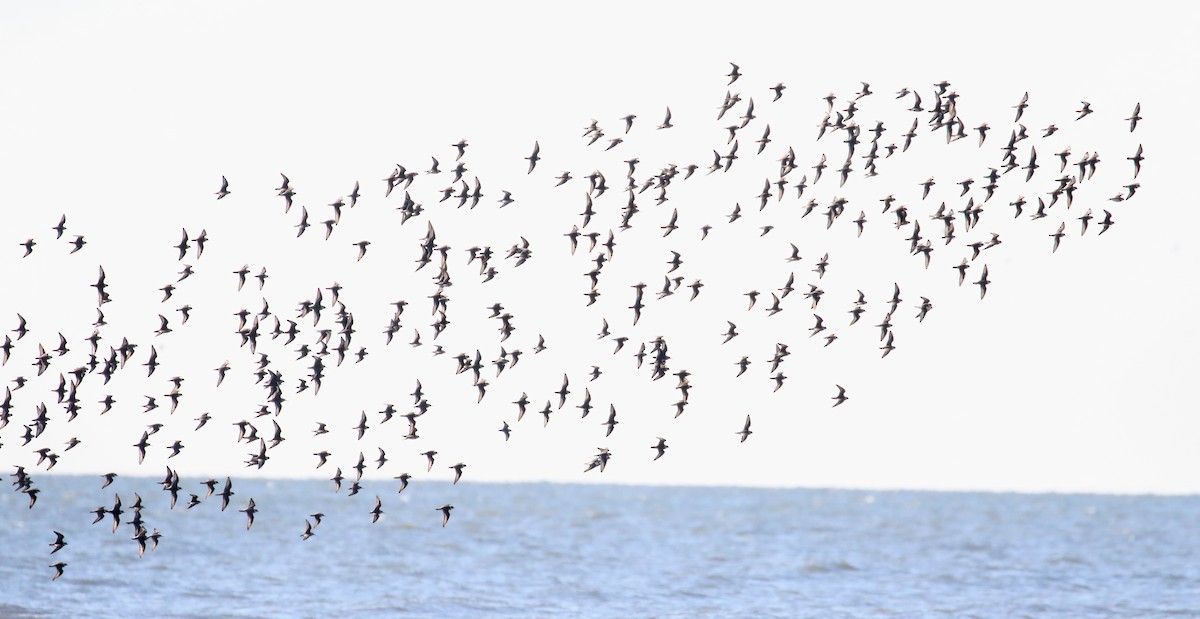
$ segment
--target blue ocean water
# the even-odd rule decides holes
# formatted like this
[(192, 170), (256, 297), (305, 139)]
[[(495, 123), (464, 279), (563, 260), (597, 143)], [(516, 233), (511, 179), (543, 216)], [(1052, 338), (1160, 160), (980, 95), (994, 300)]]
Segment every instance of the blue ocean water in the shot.
[[(24, 493), (0, 493), (0, 617), (871, 617), (1200, 617), (1200, 497), (1110, 496), (537, 484), (420, 483), (397, 495), (394, 483), (366, 482), (358, 496), (332, 492), (331, 481), (236, 480), (230, 508), (222, 513), (216, 495), (189, 511), (186, 492), (174, 511), (154, 478), (121, 478), (102, 491), (100, 478), (34, 475), (42, 494), (32, 510)], [(128, 521), (135, 491), (143, 498), (145, 526), (162, 532), (160, 546), (139, 558), (133, 527), (123, 523), (114, 535), (111, 517), (93, 525), (91, 511), (121, 494)], [(309, 540), (301, 540), (306, 517), (317, 510), (327, 515)], [(52, 529), (63, 533), (69, 545), (51, 557)], [(249, 531), (243, 509), (252, 497), (260, 511)], [(448, 500), (457, 507), (445, 529), (437, 507)], [(52, 583), (50, 563), (67, 561), (64, 577)], [(379, 494), (384, 516), (372, 525), (370, 512)], [(184, 479), (183, 488), (204, 494), (200, 480)]]

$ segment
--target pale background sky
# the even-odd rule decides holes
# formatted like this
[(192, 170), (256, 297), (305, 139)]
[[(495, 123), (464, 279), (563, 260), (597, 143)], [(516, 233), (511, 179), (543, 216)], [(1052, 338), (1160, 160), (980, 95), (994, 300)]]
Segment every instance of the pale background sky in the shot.
[[(323, 5), (292, 3), (9, 4), (0, 20), (0, 199), (6, 216), (0, 239), (7, 294), (0, 295), (0, 327), (12, 329), (19, 311), (31, 326), (0, 377), (32, 376), (38, 342), (52, 349), (61, 330), (73, 350), (14, 396), (14, 421), (0, 433), (4, 463), (32, 465), (41, 446), (63, 455), (56, 471), (162, 474), (167, 445), (179, 438), (187, 448), (169, 463), (186, 476), (260, 474), (240, 466), (252, 446), (234, 443), (233, 421), (250, 418), (265, 395), (249, 375), (253, 358), (239, 344), (233, 311), (260, 309), (264, 295), (284, 319), (319, 286), (340, 282), (368, 361), (329, 369), (321, 395), (291, 393), (307, 370), (290, 351), (315, 338), (310, 327), (290, 348), (264, 337), (261, 346), (288, 382), (283, 442), (261, 475), (326, 477), (383, 447), (391, 460), (375, 477), (424, 472), (423, 450), (440, 452), (432, 477), (449, 478), (448, 464), (467, 462), (466, 479), (1004, 490), (1196, 493), (1200, 488), (1200, 410), (1195, 401), (1198, 293), (1192, 109), (1197, 87), (1196, 10), (1009, 3), (991, 12), (879, 3), (845, 12), (778, 4), (756, 6), (612, 3), (584, 10), (550, 2), (515, 10), (492, 3)], [(561, 235), (580, 221), (586, 180), (552, 188), (558, 173), (603, 170), (612, 190), (596, 202), (595, 232), (617, 227), (627, 158), (639, 156), (638, 181), (670, 163), (708, 165), (714, 148), (724, 153), (729, 117), (715, 122), (732, 60), (745, 75), (729, 89), (755, 99), (758, 118), (740, 134), (741, 157), (731, 172), (676, 182), (661, 207), (649, 190), (602, 277), (600, 302), (584, 309), (586, 245), (572, 258)], [(863, 129), (885, 120), (884, 144), (898, 142), (914, 116), (892, 92), (916, 87), (929, 105), (934, 82), (949, 80), (968, 128), (987, 121), (994, 129), (981, 150), (973, 136), (950, 145), (924, 127), (906, 156), (879, 161), (880, 177), (863, 179), (860, 145), (850, 182), (837, 188), (842, 133), (813, 142), (829, 91), (844, 105), (866, 80), (876, 94), (859, 101)], [(977, 230), (956, 229), (962, 240), (1004, 239), (972, 266), (971, 282), (986, 259), (994, 282), (984, 302), (950, 270), (970, 250), (938, 241), (942, 226), (925, 216), (936, 199), (961, 209), (956, 182), (998, 166), (1016, 102), (1028, 90), (1031, 104), (1023, 121), (1043, 167), (1028, 185), (1021, 170), (1006, 176)], [(137, 365), (155, 344), (164, 365), (148, 381), (140, 367), (120, 372), (106, 388), (94, 374), (81, 387), (83, 414), (68, 425), (51, 392), (59, 374), (85, 362), (100, 263), (111, 285), (102, 353), (126, 336), (138, 344)], [(468, 180), (479, 174), (486, 197), (473, 212), (436, 202), (449, 177), (419, 175), (411, 190), (426, 214), (400, 227), (401, 193), (383, 198), (383, 180), (397, 163), (424, 173), (433, 155), (450, 171), (458, 139), (467, 138)], [(826, 232), (819, 210), (801, 222), (794, 193), (758, 214), (756, 195), (789, 144), (796, 149), (800, 178), (824, 151), (832, 167), (804, 198), (848, 198), (847, 215)], [(1043, 221), (1013, 220), (1008, 202), (1021, 193), (1032, 202), (1054, 186), (1059, 149), (1102, 153), (1097, 175)], [(451, 328), (439, 340), (450, 354), (433, 359), (428, 298), (436, 265), (412, 271), (428, 219), (451, 250)], [(481, 349), (485, 362), (499, 354), (498, 325), (483, 308), (498, 300), (510, 310), (518, 330), (505, 346), (526, 353), (518, 367), (495, 379), (480, 405), (467, 375), (454, 376), (452, 355)], [(671, 345), (671, 369), (693, 372), (691, 405), (674, 420), (674, 377), (652, 383), (632, 366), (638, 343), (662, 334)], [(926, 272), (876, 201), (892, 192), (936, 242), (933, 266)], [(405, 442), (403, 418), (378, 426), (386, 402), (406, 412), (418, 377), (435, 408), (419, 422), (421, 440)], [(213, 240), (167, 304), (157, 289), (176, 280), (180, 227)], [(708, 284), (693, 304), (682, 294), (655, 301), (672, 248), (686, 260), (678, 274)], [(894, 281), (902, 287), (894, 354), (880, 360), (877, 328)], [(625, 143), (606, 153), (578, 139), (591, 118), (614, 138), (630, 112), (639, 116)], [(827, 291), (817, 312), (842, 339), (822, 350), (802, 293), (810, 282)], [(483, 286), (464, 263), (465, 247), (491, 244), (500, 276)], [(358, 179), (364, 196), (325, 243), (320, 223)], [(180, 411), (141, 413), (142, 395), (164, 396), (174, 375), (186, 377)], [(1137, 197), (1121, 205), (1106, 200), (1131, 181), (1130, 156), (1140, 142), (1147, 152)], [(784, 389), (772, 394), (766, 366), (776, 341), (790, 344)], [(1118, 224), (1103, 236), (1078, 237), (1078, 215), (1110, 209)], [(50, 429), (24, 449), (19, 437), (39, 400), (51, 405)], [(573, 395), (545, 429), (537, 412), (569, 372)], [(75, 255), (49, 231), (62, 213), (89, 244)], [(395, 299), (409, 300), (400, 335), (385, 350), (381, 334)], [(502, 257), (521, 234), (533, 241), (534, 259), (518, 270)], [(272, 275), (261, 295), (252, 281), (239, 293), (232, 272), (244, 264)], [(774, 318), (761, 310), (794, 269), (797, 289)], [(165, 423), (140, 468), (133, 447), (146, 423)], [(619, 356), (595, 337), (603, 317), (630, 342)], [(633, 329), (629, 309), (637, 281), (648, 283), (646, 316)], [(292, 179), (298, 205), (287, 215), (274, 191), (282, 171)], [(580, 473), (598, 445), (615, 453), (606, 473)], [(860, 325), (844, 326), (857, 288), (871, 301)], [(300, 204), (308, 206), (314, 228), (294, 239)], [(1053, 256), (1047, 235), (1066, 219), (1068, 236)], [(611, 402), (621, 423), (607, 440), (600, 425)], [(581, 422), (576, 409), (587, 385), (597, 409)], [(534, 403), (519, 425), (512, 403), (524, 390)], [(527, 177), (524, 160), (536, 139), (544, 161)], [(1140, 101), (1145, 119), (1132, 136), (1124, 119)], [(920, 326), (913, 318), (921, 294), (936, 306)], [(360, 442), (351, 429), (365, 409), (373, 427)], [(734, 435), (749, 412), (756, 432), (744, 445)], [(212, 369), (228, 358), (234, 369), (219, 390)], [(659, 238), (672, 209), (679, 208), (681, 230)], [(650, 463), (655, 436), (668, 438), (668, 456)], [(767, 122), (774, 141), (760, 157), (752, 154)], [(924, 204), (917, 183), (932, 175), (940, 183)], [(846, 387), (851, 401), (830, 410), (835, 383)], [(832, 265), (823, 281), (810, 271), (825, 251)], [(753, 287), (765, 293), (749, 314), (742, 294)], [(851, 220), (865, 209), (868, 231), (857, 240)], [(747, 217), (730, 227), (724, 217), (737, 201)], [(97, 401), (110, 392), (119, 402), (101, 418)], [(498, 212), (500, 189), (510, 189), (518, 202)], [(32, 236), (40, 245), (23, 261), (18, 243)], [(1091, 101), (1096, 114), (1073, 122), (1081, 100)], [(788, 242), (799, 244), (804, 261), (787, 265)], [(160, 312), (177, 332), (154, 338)], [(742, 354), (754, 362), (745, 377), (732, 379)], [(676, 128), (654, 132), (669, 104)], [(215, 417), (199, 434), (190, 430), (201, 411)], [(183, 327), (175, 310), (185, 302), (197, 308)], [(320, 449), (334, 452), (329, 466), (313, 472)], [(743, 335), (721, 346), (727, 319)], [(327, 421), (332, 433), (313, 441), (315, 420)], [(537, 333), (545, 334), (550, 350), (533, 357)], [(360, 264), (352, 242), (374, 241)], [(767, 88), (781, 81), (789, 87), (778, 103)], [(515, 429), (507, 445), (497, 431), (503, 419)], [(234, 193), (213, 199), (223, 174)], [(1063, 130), (1043, 141), (1039, 130), (1052, 122)], [(84, 443), (64, 454), (62, 443), (74, 435)], [(427, 345), (408, 347), (415, 326)], [(593, 363), (606, 374), (585, 385)], [(702, 245), (697, 229), (716, 226)], [(760, 241), (757, 227), (778, 226)]]

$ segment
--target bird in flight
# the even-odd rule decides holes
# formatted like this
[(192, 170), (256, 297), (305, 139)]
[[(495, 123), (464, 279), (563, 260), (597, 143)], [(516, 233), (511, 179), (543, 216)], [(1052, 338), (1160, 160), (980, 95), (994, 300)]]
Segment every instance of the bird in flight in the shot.
[(751, 420), (750, 415), (747, 415), (745, 421), (743, 428), (738, 432), (734, 434), (740, 435), (740, 442), (744, 443), (749, 436), (752, 432), (750, 428), (751, 426)]
[(527, 174), (531, 174), (540, 158), (539, 156), (540, 150), (540, 146), (539, 142), (535, 141), (535, 145), (530, 156), (526, 157), (529, 163)]

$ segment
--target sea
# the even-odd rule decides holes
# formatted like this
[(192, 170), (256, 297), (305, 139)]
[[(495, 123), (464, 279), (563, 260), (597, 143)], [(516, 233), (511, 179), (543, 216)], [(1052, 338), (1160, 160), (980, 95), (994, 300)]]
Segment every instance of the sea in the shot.
[[(157, 479), (121, 477), (102, 491), (100, 477), (34, 474), (39, 499), (32, 509), (25, 494), (0, 489), (0, 617), (190, 618), (327, 617), (616, 617), (905, 617), (1003, 618), (1200, 617), (1200, 497), (1184, 497), (521, 483), (414, 483), (398, 495), (398, 481), (366, 481), (355, 497), (325, 481), (236, 479), (228, 509), (196, 479), (181, 480), (185, 490), (173, 510)], [(159, 544), (139, 556), (130, 508), (140, 495), (145, 528), (161, 532)], [(110, 516), (93, 525), (93, 509), (112, 506), (117, 493), (126, 511), (115, 534)], [(318, 510), (325, 515), (308, 540), (300, 538)], [(64, 534), (67, 546), (50, 555), (55, 530)], [(258, 511), (249, 530), (244, 510), (252, 497)], [(449, 501), (455, 507), (445, 528), (439, 507)], [(202, 503), (187, 509), (190, 492), (199, 493)], [(60, 580), (50, 564), (67, 562)], [(383, 514), (372, 523), (376, 495)]]

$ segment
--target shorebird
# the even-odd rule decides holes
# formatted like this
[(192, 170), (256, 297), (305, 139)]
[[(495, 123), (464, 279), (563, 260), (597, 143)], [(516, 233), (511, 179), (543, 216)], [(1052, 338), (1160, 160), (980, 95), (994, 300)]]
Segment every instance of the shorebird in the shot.
[(734, 433), (740, 436), (740, 442), (745, 442), (746, 440), (752, 432), (750, 429), (751, 424), (751, 420), (750, 415), (747, 415), (743, 428), (738, 432)]
[(49, 544), (53, 549), (50, 554), (54, 554), (60, 550), (67, 545), (63, 534), (57, 531), (52, 531), (56, 537), (54, 541)]
[(1142, 117), (1140, 115), (1140, 103), (1141, 102), (1137, 103), (1131, 116), (1125, 119), (1130, 122), (1130, 132), (1132, 133), (1136, 128), (1138, 121), (1142, 120)]
[(845, 389), (839, 385), (834, 385), (838, 388), (838, 393), (830, 399), (835, 400), (833, 407), (837, 407), (849, 399), (845, 394)]
[(370, 512), (372, 516), (372, 523), (376, 523), (379, 519), (384, 513), (381, 506), (381, 500), (378, 494), (375, 498), (375, 504), (373, 508)]
[(980, 298), (982, 299), (986, 296), (987, 286), (991, 283), (988, 277), (988, 267), (985, 263), (980, 280), (973, 283), (980, 287)]
[(463, 469), (466, 465), (462, 463), (458, 463), (447, 468), (453, 469), (455, 473), (454, 478), (452, 484), (457, 484), (461, 478)]
[(526, 174), (531, 174), (540, 158), (539, 156), (540, 150), (540, 143), (535, 140), (535, 145), (530, 156), (524, 158), (529, 161), (529, 166)]

